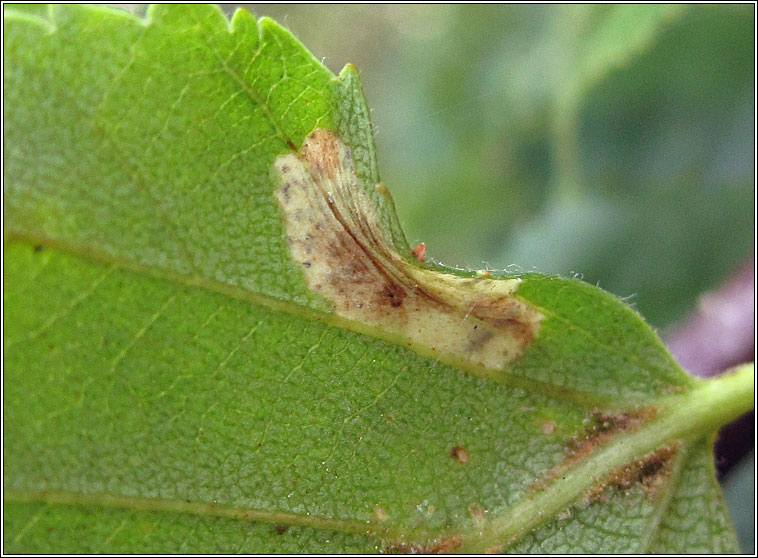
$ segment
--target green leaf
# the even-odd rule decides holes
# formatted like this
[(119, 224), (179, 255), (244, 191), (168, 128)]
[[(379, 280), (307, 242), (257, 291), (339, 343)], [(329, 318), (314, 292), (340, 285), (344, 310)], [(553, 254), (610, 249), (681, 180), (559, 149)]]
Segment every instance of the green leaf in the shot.
[[(145, 21), (104, 8), (56, 6), (44, 18), (5, 10), (5, 215), (4, 550), (8, 552), (295, 552), (448, 551), (723, 552), (737, 549), (710, 463), (714, 430), (752, 406), (752, 366), (708, 383), (684, 374), (641, 318), (618, 298), (578, 281), (538, 275), (479, 274), (415, 262), (377, 171), (370, 123), (357, 72), (350, 65), (336, 78), (275, 22), (237, 11), (230, 24), (218, 9), (204, 6), (155, 6)], [(701, 507), (688, 504), (694, 492)]]

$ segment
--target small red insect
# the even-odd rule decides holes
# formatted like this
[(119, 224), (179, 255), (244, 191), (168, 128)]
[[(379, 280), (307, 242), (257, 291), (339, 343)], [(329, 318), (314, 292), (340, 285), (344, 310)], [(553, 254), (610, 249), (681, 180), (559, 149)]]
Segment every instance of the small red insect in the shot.
[(423, 263), (425, 258), (426, 248), (425, 243), (421, 242), (412, 251), (413, 257), (418, 261)]

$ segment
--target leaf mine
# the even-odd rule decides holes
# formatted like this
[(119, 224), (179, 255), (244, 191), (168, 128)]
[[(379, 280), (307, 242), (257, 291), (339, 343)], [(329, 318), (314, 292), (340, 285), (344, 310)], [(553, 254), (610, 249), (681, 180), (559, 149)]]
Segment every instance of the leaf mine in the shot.
[(413, 344), (427, 347), (441, 355), (447, 355), (462, 359), (474, 365), (497, 370), (521, 356), (538, 334), (542, 315), (514, 296), (521, 279), (493, 279), (488, 274), (470, 278), (429, 270), (417, 265), (418, 255), (401, 256), (393, 247), (381, 225), (373, 202), (361, 186), (355, 171), (351, 152), (333, 133), (318, 128), (306, 141), (298, 154), (290, 153), (277, 158), (274, 165), (280, 184), (276, 196), (283, 212), (289, 245), (293, 259), (302, 265), (308, 287), (331, 302), (337, 315), (402, 336)]
[(591, 504), (599, 500), (605, 501), (608, 490), (625, 491), (635, 487), (640, 487), (649, 498), (654, 498), (658, 496), (662, 487), (667, 483), (671, 470), (672, 461), (680, 449), (679, 444), (666, 444), (655, 450), (612, 471), (604, 480), (588, 489), (585, 495), (585, 504)]

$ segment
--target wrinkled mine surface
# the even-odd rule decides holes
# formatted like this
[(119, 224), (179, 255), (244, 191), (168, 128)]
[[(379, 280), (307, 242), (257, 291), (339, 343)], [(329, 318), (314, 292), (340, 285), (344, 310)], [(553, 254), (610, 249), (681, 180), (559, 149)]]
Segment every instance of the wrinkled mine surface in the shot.
[(337, 315), (402, 336), (410, 342), (489, 368), (498, 369), (520, 356), (538, 333), (541, 315), (513, 296), (520, 279), (497, 280), (486, 277), (465, 278), (420, 268), (413, 264), (411, 254), (406, 258), (397, 253), (379, 223), (373, 202), (358, 181), (349, 149), (331, 132), (318, 129), (309, 137), (298, 155), (292, 153), (277, 158), (275, 165), (282, 186), (275, 192), (284, 214), (287, 236), (293, 258), (302, 265), (308, 287), (332, 302)]

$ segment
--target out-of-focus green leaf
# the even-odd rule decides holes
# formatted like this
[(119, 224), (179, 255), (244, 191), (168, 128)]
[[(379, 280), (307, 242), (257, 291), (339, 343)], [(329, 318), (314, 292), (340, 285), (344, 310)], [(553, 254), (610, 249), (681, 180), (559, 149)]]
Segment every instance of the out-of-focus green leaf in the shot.
[[(724, 482), (724, 496), (730, 510), (737, 534), (741, 551), (746, 554), (751, 554), (755, 552), (755, 543), (754, 539), (755, 527), (754, 519), (755, 455), (754, 450), (740, 462), (730, 473)], [(752, 495), (752, 499), (745, 495)]]

